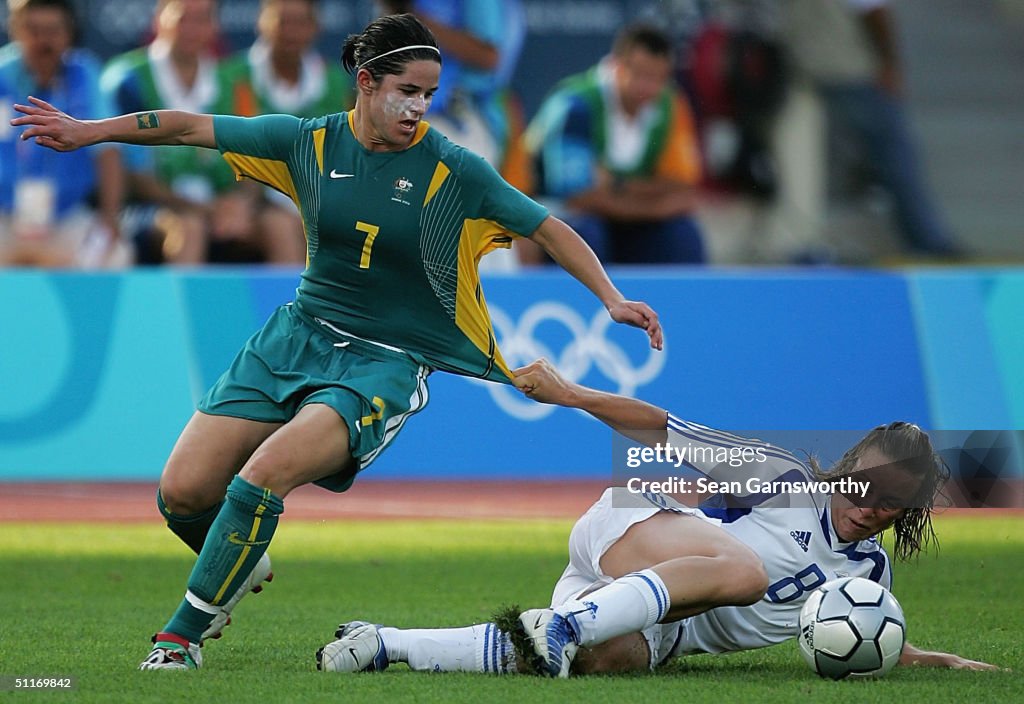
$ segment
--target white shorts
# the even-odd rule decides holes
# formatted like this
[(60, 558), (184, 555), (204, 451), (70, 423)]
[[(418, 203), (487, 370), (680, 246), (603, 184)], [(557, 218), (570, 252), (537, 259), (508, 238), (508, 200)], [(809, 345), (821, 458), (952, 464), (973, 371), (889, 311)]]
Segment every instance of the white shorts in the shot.
[[(614, 487), (605, 490), (601, 496), (574, 525), (569, 538), (569, 563), (554, 588), (550, 606), (555, 607), (595, 589), (615, 581), (601, 570), (600, 561), (606, 551), (625, 534), (630, 527), (664, 511), (694, 516), (717, 525), (720, 521), (708, 517), (698, 509), (690, 508), (660, 494), (638, 494), (630, 492), (623, 487)], [(652, 669), (668, 658), (685, 622), (675, 622), (670, 624), (657, 624), (643, 632), (648, 645)]]

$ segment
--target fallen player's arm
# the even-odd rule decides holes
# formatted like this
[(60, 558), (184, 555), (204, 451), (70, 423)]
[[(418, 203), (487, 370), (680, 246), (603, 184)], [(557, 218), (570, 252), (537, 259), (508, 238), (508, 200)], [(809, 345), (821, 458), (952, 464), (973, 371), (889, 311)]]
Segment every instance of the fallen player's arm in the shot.
[(982, 662), (964, 658), (954, 654), (921, 650), (909, 643), (905, 643), (899, 662), (903, 666), (911, 665), (973, 670), (1000, 670), (997, 666)]
[(667, 411), (658, 407), (640, 400), (597, 390), (566, 380), (547, 360), (541, 359), (513, 372), (515, 386), (529, 397), (540, 402), (583, 410), (608, 425), (617, 432), (638, 442), (648, 445), (667, 442)]

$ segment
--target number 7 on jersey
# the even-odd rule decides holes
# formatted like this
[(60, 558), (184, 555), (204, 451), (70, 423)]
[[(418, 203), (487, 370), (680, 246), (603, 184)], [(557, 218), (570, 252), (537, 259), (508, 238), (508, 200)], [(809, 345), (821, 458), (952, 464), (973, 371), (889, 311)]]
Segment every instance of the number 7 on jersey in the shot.
[(360, 261), (359, 268), (364, 269), (369, 269), (370, 263), (371, 253), (374, 241), (379, 231), (379, 226), (357, 221), (356, 226), (357, 231), (368, 233), (364, 241)]

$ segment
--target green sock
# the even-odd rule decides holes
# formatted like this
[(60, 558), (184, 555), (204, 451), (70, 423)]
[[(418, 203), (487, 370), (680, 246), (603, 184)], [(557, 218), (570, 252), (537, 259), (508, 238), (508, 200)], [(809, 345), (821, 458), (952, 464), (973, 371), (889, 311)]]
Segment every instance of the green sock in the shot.
[(202, 634), (214, 617), (217, 610), (208, 608), (221, 605), (236, 592), (265, 552), (276, 529), (278, 518), (284, 508), (282, 500), (267, 489), (260, 489), (236, 475), (228, 487), (226, 501), (210, 528), (208, 536), (190, 576), (186, 597), (163, 630), (186, 638), (191, 642), (199, 642)]
[(201, 551), (210, 527), (224, 504), (223, 500), (206, 510), (196, 514), (186, 515), (172, 513), (167, 507), (158, 488), (157, 493), (157, 503), (161, 514), (165, 519), (169, 529), (197, 554)]

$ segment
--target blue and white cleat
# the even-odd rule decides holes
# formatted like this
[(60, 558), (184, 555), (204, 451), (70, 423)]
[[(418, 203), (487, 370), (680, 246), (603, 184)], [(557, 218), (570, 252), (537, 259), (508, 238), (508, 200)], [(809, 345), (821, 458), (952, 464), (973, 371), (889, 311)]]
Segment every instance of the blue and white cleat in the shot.
[(571, 621), (572, 617), (565, 618), (551, 609), (532, 609), (522, 613), (519, 618), (520, 627), (531, 644), (535, 655), (534, 666), (539, 673), (553, 677), (568, 678), (571, 664), (578, 650), (579, 636)]
[(376, 672), (385, 670), (390, 665), (386, 649), (380, 636), (379, 627), (374, 624), (356, 621), (340, 625), (335, 634), (337, 639), (318, 650), (316, 654), (317, 669), (326, 672)]

